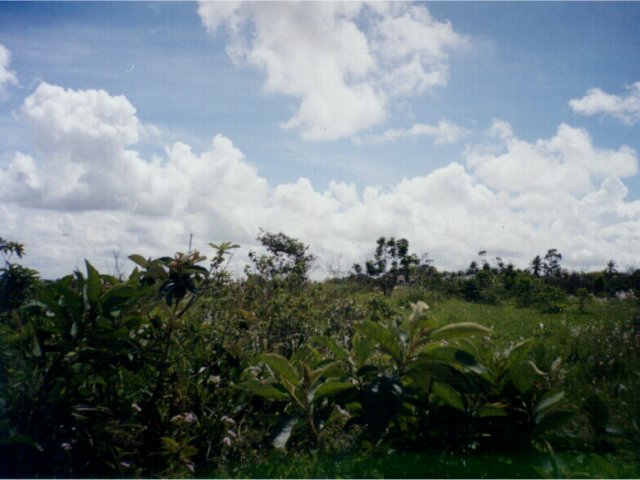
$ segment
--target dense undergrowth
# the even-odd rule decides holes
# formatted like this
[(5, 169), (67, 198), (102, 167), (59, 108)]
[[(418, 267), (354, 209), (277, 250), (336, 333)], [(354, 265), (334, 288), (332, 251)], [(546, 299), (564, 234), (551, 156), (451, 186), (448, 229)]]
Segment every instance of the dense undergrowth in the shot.
[[(639, 477), (640, 362), (637, 302), (632, 294), (616, 299), (611, 283), (630, 280), (586, 274), (573, 280), (571, 293), (555, 270), (546, 278), (508, 266), (481, 268), (457, 275), (442, 273), (408, 255), (408, 242), (394, 271), (380, 261), (388, 242), (380, 242), (376, 262), (366, 275), (361, 269), (347, 278), (310, 282), (306, 276), (314, 259), (303, 244), (282, 234), (260, 234), (267, 253), (253, 253), (244, 279), (234, 279), (224, 270), (236, 245), (214, 245), (210, 260), (196, 252), (155, 259), (131, 256), (138, 267), (126, 280), (100, 273), (87, 261), (85, 269), (53, 282), (38, 280), (36, 273), (11, 261), (11, 254), (22, 256), (21, 244), (0, 241), (6, 264), (0, 281), (0, 475), (30, 477), (453, 477), (458, 478), (603, 477)], [(392, 285), (401, 268), (408, 285)]]

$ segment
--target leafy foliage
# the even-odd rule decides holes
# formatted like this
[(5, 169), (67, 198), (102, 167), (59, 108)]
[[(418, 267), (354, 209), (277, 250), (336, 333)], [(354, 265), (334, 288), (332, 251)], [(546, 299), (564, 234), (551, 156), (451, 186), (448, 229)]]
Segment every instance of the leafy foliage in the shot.
[[(384, 293), (389, 293), (393, 287), (397, 284), (400, 278), (403, 282), (407, 282), (420, 264), (420, 260), (416, 254), (409, 253), (409, 243), (407, 239), (403, 238), (397, 240), (393, 237), (388, 238), (380, 237), (376, 243), (376, 247), (373, 259), (366, 261), (364, 270), (369, 278), (374, 279), (376, 284), (381, 288)], [(361, 266), (356, 264), (353, 268), (355, 273), (361, 275), (363, 270)]]
[[(126, 280), (102, 274), (87, 260), (83, 269), (53, 282), (40, 281), (35, 273), (10, 261), (25, 254), (22, 245), (0, 239), (5, 264), (0, 282), (3, 303), (0, 326), (0, 471), (5, 476), (189, 477), (194, 476), (407, 476), (515, 476), (636, 476), (640, 418), (637, 304), (633, 298), (601, 298), (620, 286), (633, 288), (634, 274), (618, 273), (612, 263), (603, 272), (571, 275), (556, 267), (548, 276), (541, 258), (539, 276), (485, 256), (464, 272), (440, 272), (408, 253), (408, 241), (383, 238), (379, 241), (369, 284), (357, 276), (316, 283), (308, 279), (314, 258), (304, 244), (285, 235), (260, 232), (264, 254), (251, 253), (247, 277), (236, 281), (226, 270), (237, 244), (209, 244), (215, 250), (209, 260), (197, 251), (153, 259), (131, 254), (135, 269)], [(411, 284), (381, 294), (379, 280), (406, 274)], [(613, 467), (620, 457), (627, 462), (623, 468)], [(599, 294), (593, 289), (599, 278), (603, 283)]]
[(12, 311), (16, 309), (26, 301), (33, 293), (33, 289), (37, 280), (37, 272), (10, 261), (15, 254), (20, 259), (25, 255), (24, 245), (17, 242), (8, 241), (0, 237), (0, 254), (3, 257), (4, 265), (0, 270), (0, 318), (5, 317)]

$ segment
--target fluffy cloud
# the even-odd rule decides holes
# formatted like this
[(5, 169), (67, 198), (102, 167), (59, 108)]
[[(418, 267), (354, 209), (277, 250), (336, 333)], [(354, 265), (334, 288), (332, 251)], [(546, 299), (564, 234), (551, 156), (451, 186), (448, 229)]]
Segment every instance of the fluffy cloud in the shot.
[(535, 245), (547, 245), (559, 248), (568, 262), (577, 268), (597, 268), (606, 262), (606, 257), (619, 259), (629, 265), (636, 263), (631, 245), (640, 239), (640, 201), (625, 201), (628, 191), (621, 179), (636, 175), (638, 170), (637, 153), (625, 145), (616, 150), (599, 149), (593, 146), (591, 136), (584, 130), (561, 124), (553, 138), (528, 142), (516, 137), (508, 123), (497, 120), (487, 134), (490, 143), (470, 149), (467, 155), (467, 163), (476, 179), (504, 196), (504, 201), (508, 206), (508, 223), (520, 221), (529, 230), (529, 236), (522, 236), (519, 241), (525, 250), (534, 251)]
[(546, 195), (556, 192), (582, 194), (589, 192), (597, 182), (608, 176), (621, 177), (628, 177), (637, 174), (637, 161), (636, 152), (625, 145), (617, 150), (599, 149), (593, 146), (591, 137), (586, 130), (572, 127), (566, 124), (561, 124), (553, 138), (530, 143), (517, 138), (513, 133), (510, 125), (504, 121), (496, 120), (488, 133), (492, 139), (492, 143), (471, 149), (467, 157), (468, 165), (474, 169), (477, 178), (493, 188), (510, 192), (519, 192), (540, 193)]
[(420, 123), (415, 123), (412, 127), (404, 129), (389, 129), (379, 135), (367, 135), (359, 136), (354, 139), (357, 143), (377, 143), (392, 142), (404, 138), (413, 138), (423, 136), (433, 137), (435, 145), (454, 144), (458, 142), (470, 132), (467, 129), (446, 120), (442, 120), (436, 125), (431, 125)]
[(601, 268), (612, 257), (621, 265), (637, 265), (634, 253), (640, 238), (640, 202), (626, 200), (627, 190), (622, 179), (637, 173), (637, 154), (626, 146), (616, 150), (597, 149), (586, 131), (561, 124), (553, 138), (528, 142), (517, 137), (508, 123), (497, 120), (487, 134), (486, 144), (468, 149), (464, 163), (453, 163), (424, 175), (403, 180), (388, 190), (370, 186), (360, 190), (355, 185), (332, 181), (324, 190), (315, 188), (308, 179), (271, 186), (225, 135), (215, 135), (208, 150), (197, 153), (181, 141), (167, 147), (161, 158), (144, 159), (134, 148), (143, 127), (132, 104), (124, 97), (93, 90), (71, 90), (43, 83), (23, 104), (22, 118), (31, 124), (37, 151), (33, 156), (15, 152), (7, 166), (0, 169), (0, 219), (4, 236), (27, 243), (29, 264), (49, 276), (63, 275), (89, 257), (101, 269), (113, 268), (113, 251), (156, 256), (185, 248), (192, 232), (196, 248), (212, 241), (234, 241), (255, 249), (255, 236), (259, 228), (287, 233), (309, 244), (323, 262), (341, 259), (343, 269), (366, 257), (378, 236), (406, 236), (416, 252), (429, 252), (439, 268), (464, 268), (481, 248), (524, 267), (532, 257), (554, 247), (562, 251), (567, 266), (578, 268)]
[(200, 2), (199, 15), (212, 36), (225, 27), (229, 37), (227, 52), (237, 65), (251, 65), (265, 72), (266, 78), (264, 87), (266, 91), (296, 97), (299, 101), (298, 110), (292, 118), (282, 124), (283, 128), (300, 130), (304, 138), (314, 140), (328, 140), (351, 136), (385, 121), (389, 103), (397, 96), (415, 95), (447, 83), (449, 52), (464, 43), (464, 39), (454, 31), (450, 24), (435, 21), (424, 6), (399, 4), (339, 2), (285, 2), (279, 3), (246, 2), (222, 3)]
[(17, 84), (17, 78), (15, 73), (9, 69), (9, 66), (11, 58), (11, 54), (9, 50), (0, 43), (0, 98), (3, 98), (6, 94), (6, 89), (7, 85), (13, 84)]
[[(42, 151), (51, 152), (66, 152), (84, 159), (97, 152), (102, 158), (96, 157), (95, 161), (109, 159), (114, 152), (138, 141), (139, 125), (136, 115), (136, 110), (124, 96), (112, 96), (103, 90), (85, 90), (75, 91), (42, 82), (34, 93), (25, 100), (22, 110), (35, 129), (36, 146)], [(87, 150), (87, 146), (93, 148), (98, 147), (96, 152)]]
[(632, 125), (636, 123), (640, 120), (640, 82), (637, 82), (628, 88), (627, 96), (621, 96), (609, 94), (598, 88), (590, 89), (585, 96), (579, 99), (573, 99), (568, 103), (576, 113), (591, 116), (600, 114), (613, 116), (628, 125)]

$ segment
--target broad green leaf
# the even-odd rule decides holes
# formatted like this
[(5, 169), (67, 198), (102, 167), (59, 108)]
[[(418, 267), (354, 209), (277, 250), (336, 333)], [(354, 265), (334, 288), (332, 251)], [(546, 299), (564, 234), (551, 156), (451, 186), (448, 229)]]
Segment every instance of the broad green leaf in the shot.
[(480, 417), (488, 417), (503, 416), (507, 416), (508, 414), (504, 407), (505, 405), (498, 403), (493, 403), (491, 404), (485, 404), (480, 407), (477, 411), (477, 415)]
[(354, 340), (353, 351), (355, 360), (357, 368), (362, 368), (365, 364), (369, 358), (373, 350), (373, 341), (366, 337), (361, 337)]
[(259, 361), (264, 363), (285, 380), (294, 385), (298, 385), (300, 382), (296, 371), (292, 364), (284, 357), (275, 353), (265, 353), (258, 356)]
[(530, 350), (534, 343), (532, 339), (527, 339), (516, 344), (509, 349), (508, 357), (510, 363), (517, 362), (523, 360)]
[(561, 391), (553, 394), (552, 393), (548, 393), (541, 398), (536, 405), (534, 409), (534, 413), (537, 414), (559, 403), (563, 399), (565, 395), (565, 391)]
[(424, 316), (416, 321), (410, 331), (413, 336), (417, 332), (424, 330), (430, 331), (437, 328), (439, 324), (438, 320), (434, 317), (430, 316)]
[(49, 289), (48, 288), (47, 295), (40, 299), (45, 303), (57, 314), (63, 315), (65, 313), (59, 307), (65, 310), (70, 310), (72, 315), (75, 316), (81, 316), (83, 311), (82, 295), (67, 287), (60, 284), (55, 284)]
[(464, 400), (463, 399), (459, 392), (457, 392), (454, 388), (447, 384), (438, 382), (434, 382), (432, 386), (432, 391), (441, 399), (448, 405), (461, 411), (465, 410)]
[(319, 345), (324, 347), (333, 353), (338, 360), (348, 361), (349, 357), (349, 354), (347, 350), (336, 342), (333, 338), (324, 335), (314, 337), (313, 341)]
[(473, 322), (460, 322), (462, 323), (448, 324), (433, 331), (430, 337), (433, 341), (442, 340), (452, 340), (477, 335), (491, 335), (493, 331), (483, 326)]
[(310, 366), (316, 366), (322, 359), (322, 355), (314, 348), (307, 343), (304, 343), (292, 356), (290, 361), (294, 364), (300, 364), (304, 363)]
[(141, 267), (146, 269), (149, 265), (149, 261), (140, 255), (138, 254), (133, 254), (128, 257), (129, 259)]
[(436, 345), (422, 350), (419, 355), (419, 358), (430, 361), (440, 361), (457, 364), (468, 366), (472, 366), (477, 365), (477, 361), (473, 355), (459, 348), (451, 346), (444, 346)]
[(365, 378), (373, 378), (377, 376), (380, 371), (380, 368), (372, 365), (365, 365), (363, 366), (357, 370), (356, 374), (358, 377)]
[(355, 387), (355, 385), (349, 382), (339, 381), (327, 381), (318, 387), (314, 392), (312, 401), (315, 402), (323, 398), (333, 396), (350, 389)]
[(310, 379), (312, 384), (316, 382), (319, 378), (337, 378), (346, 376), (347, 372), (342, 368), (341, 368), (337, 362), (333, 362), (323, 366), (310, 372)]
[(423, 366), (424, 370), (424, 374), (430, 375), (434, 380), (448, 385), (454, 388), (459, 392), (477, 394), (485, 392), (492, 387), (491, 382), (473, 371), (463, 372), (448, 363), (434, 361)]
[(534, 373), (529, 364), (521, 361), (511, 365), (509, 371), (512, 382), (521, 393), (526, 393), (530, 391), (533, 386), (534, 378)]
[(391, 356), (394, 360), (398, 362), (402, 361), (402, 357), (401, 348), (398, 343), (398, 340), (390, 330), (375, 322), (366, 319), (359, 327), (360, 331), (370, 339), (378, 344), (381, 350)]
[(85, 287), (86, 296), (90, 303), (95, 303), (99, 297), (102, 290), (102, 283), (100, 275), (96, 269), (86, 260), (85, 261), (87, 272), (87, 279)]
[(478, 366), (478, 363), (473, 355), (463, 350), (457, 350), (454, 355), (456, 361), (465, 366), (469, 367), (473, 367)]
[(410, 367), (409, 369), (405, 370), (404, 376), (404, 380), (410, 387), (419, 389), (424, 392), (428, 393), (430, 389), (432, 377), (425, 369), (422, 369)]
[(101, 299), (101, 304), (103, 308), (103, 311), (109, 312), (113, 309), (119, 308), (137, 295), (137, 289), (131, 285), (121, 284), (110, 288), (104, 293)]
[(361, 402), (350, 402), (345, 405), (345, 410), (351, 414), (354, 415), (358, 415), (362, 413), (363, 407)]
[(249, 379), (238, 386), (240, 388), (253, 394), (270, 400), (281, 401), (286, 401), (290, 400), (290, 395), (283, 390), (278, 388), (273, 383), (263, 383), (255, 379)]
[(574, 418), (577, 412), (565, 410), (556, 410), (558, 411), (553, 411), (540, 415), (536, 419), (537, 424), (533, 434), (536, 436), (541, 436), (569, 424)]
[(167, 273), (161, 264), (155, 262), (149, 264), (147, 270), (147, 275), (152, 278), (159, 279), (165, 279), (169, 277)]
[(467, 351), (457, 347), (449, 346), (442, 346), (437, 344), (435, 348), (431, 347), (424, 350), (419, 354), (416, 365), (424, 365), (427, 363), (436, 361), (450, 364), (463, 371), (468, 372), (470, 371), (482, 375), (488, 370), (476, 360), (475, 356)]

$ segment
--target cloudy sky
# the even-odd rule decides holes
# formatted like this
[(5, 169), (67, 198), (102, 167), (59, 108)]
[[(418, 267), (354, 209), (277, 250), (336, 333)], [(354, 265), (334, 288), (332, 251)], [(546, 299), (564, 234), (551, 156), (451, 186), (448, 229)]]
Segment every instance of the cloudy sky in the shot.
[(319, 258), (317, 277), (331, 269), (343, 270), (371, 255), (378, 236), (406, 237), (417, 254), (428, 253), (439, 269), (465, 269), (481, 249), (523, 268), (536, 255), (557, 247), (567, 268), (602, 269), (610, 258), (622, 268), (640, 267), (640, 176), (637, 169), (640, 139), (640, 3), (327, 3), (126, 3), (1, 3), (0, 8), (0, 236), (26, 243), (25, 264), (52, 278), (70, 272), (88, 258), (102, 271), (114, 270), (113, 253), (158, 256), (187, 249), (191, 233), (194, 247), (208, 253), (208, 242), (233, 241), (244, 246), (233, 264), (239, 269), (260, 228), (289, 234), (304, 241)]

